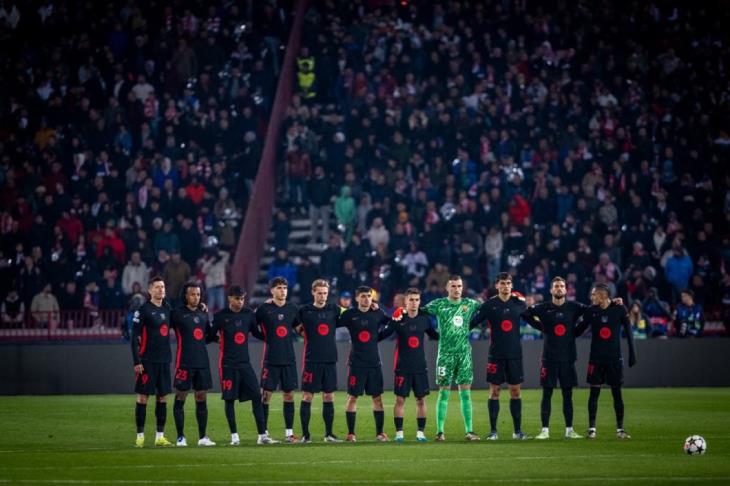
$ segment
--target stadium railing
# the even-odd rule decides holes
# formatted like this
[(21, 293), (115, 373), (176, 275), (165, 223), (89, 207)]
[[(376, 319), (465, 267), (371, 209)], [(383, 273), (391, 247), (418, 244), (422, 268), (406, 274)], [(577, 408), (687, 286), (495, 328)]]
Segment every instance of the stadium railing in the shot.
[(126, 324), (126, 310), (82, 310), (68, 310), (35, 312), (27, 311), (21, 319), (2, 320), (0, 324), (0, 342), (72, 341), (83, 340), (118, 340), (122, 338), (122, 332)]

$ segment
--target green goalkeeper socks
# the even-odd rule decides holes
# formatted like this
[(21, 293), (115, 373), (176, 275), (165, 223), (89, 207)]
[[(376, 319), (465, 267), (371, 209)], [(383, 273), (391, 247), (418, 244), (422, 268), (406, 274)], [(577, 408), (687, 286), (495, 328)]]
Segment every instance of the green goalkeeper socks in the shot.
[(467, 389), (465, 390), (460, 390), (459, 395), (460, 395), (461, 409), (464, 422), (465, 432), (468, 433), (473, 432), (472, 413), (471, 390)]
[(450, 397), (450, 390), (440, 390), (438, 395), (437, 408), (436, 420), (437, 424), (437, 433), (443, 433), (444, 429), (444, 426), (447, 414), (449, 397)]

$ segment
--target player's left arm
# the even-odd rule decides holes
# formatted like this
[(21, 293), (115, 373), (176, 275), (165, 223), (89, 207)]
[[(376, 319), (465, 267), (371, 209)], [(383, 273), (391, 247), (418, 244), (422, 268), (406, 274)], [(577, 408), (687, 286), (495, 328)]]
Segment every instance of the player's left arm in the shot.
[[(385, 335), (383, 333), (391, 322), (391, 319), (383, 310), (379, 309), (376, 311), (379, 312), (378, 331), (378, 341), (380, 341), (391, 335), (392, 331)], [(395, 329), (393, 325), (393, 332)]]
[(389, 320), (386, 324), (379, 329), (378, 334), (377, 341), (381, 341), (388, 338), (395, 332), (396, 328), (396, 322)]
[(524, 320), (528, 325), (539, 331), (543, 331), (544, 327), (538, 315), (538, 308), (534, 305), (526, 309), (521, 313), (520, 318)]
[(622, 306), (621, 324), (625, 334), (628, 342), (629, 352), (629, 367), (633, 367), (637, 363), (634, 341), (633, 337), (627, 309)]
[(573, 329), (575, 337), (578, 337), (585, 333), (585, 332), (590, 325), (589, 321), (584, 317), (586, 317), (584, 312), (578, 319)]
[(430, 326), (425, 331), (428, 336), (433, 340), (439, 341), (440, 336), (439, 332), (434, 328), (435, 327)]
[(469, 328), (471, 329), (481, 327), (482, 323), (487, 320), (488, 314), (487, 308), (487, 304), (485, 303), (480, 305), (480, 306), (477, 310), (472, 316), (469, 323)]
[(217, 330), (215, 330), (213, 325), (211, 321), (206, 315), (206, 324), (205, 328), (206, 344), (213, 342), (218, 342)]

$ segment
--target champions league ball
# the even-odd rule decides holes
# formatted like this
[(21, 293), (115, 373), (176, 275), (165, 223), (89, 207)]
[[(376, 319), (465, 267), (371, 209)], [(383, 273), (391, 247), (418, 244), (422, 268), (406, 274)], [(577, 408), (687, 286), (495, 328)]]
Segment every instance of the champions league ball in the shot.
[(706, 442), (704, 438), (698, 435), (692, 435), (685, 440), (684, 446), (684, 450), (686, 454), (691, 455), (700, 455), (705, 454), (707, 447)]

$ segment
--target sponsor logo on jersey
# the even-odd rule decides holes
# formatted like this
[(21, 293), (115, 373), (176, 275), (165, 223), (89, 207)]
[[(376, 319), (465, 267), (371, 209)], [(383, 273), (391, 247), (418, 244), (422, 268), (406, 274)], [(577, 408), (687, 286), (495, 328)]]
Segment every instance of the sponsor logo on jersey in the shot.
[(456, 316), (454, 316), (453, 321), (454, 326), (459, 327), (460, 327), (464, 324), (464, 320), (462, 316), (458, 315)]

